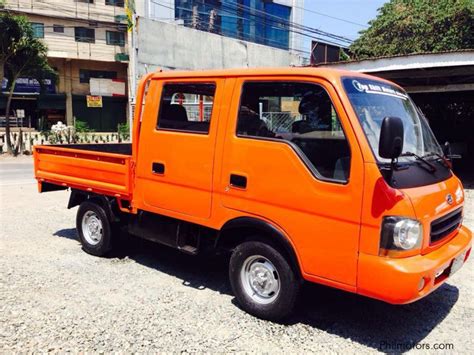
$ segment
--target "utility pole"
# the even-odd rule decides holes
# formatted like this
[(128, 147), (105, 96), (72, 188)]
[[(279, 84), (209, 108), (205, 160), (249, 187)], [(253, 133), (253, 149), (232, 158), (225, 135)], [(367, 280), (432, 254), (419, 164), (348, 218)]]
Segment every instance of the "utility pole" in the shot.
[(209, 24), (208, 31), (211, 32), (216, 32), (215, 29), (215, 21), (217, 14), (217, 13), (216, 9), (212, 9), (210, 12), (209, 19)]
[(197, 29), (198, 27), (199, 16), (198, 11), (198, 6), (196, 5), (194, 5), (192, 9), (192, 28)]
[(133, 135), (133, 122), (136, 103), (136, 93), (138, 69), (138, 62), (137, 58), (138, 44), (137, 17), (137, 16), (134, 10), (130, 10), (131, 14), (132, 27), (127, 32), (129, 48), (129, 54), (130, 58), (128, 67), (129, 87), (129, 102), (128, 106), (129, 128), (130, 142)]

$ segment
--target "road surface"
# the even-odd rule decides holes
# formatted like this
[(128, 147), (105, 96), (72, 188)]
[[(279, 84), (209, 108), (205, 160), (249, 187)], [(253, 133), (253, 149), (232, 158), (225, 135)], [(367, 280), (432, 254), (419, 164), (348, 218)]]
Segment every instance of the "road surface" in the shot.
[[(0, 156), (0, 352), (157, 352), (228, 352), (303, 353), (312, 352), (335, 353), (399, 352), (413, 346), (424, 349), (423, 353), (474, 353), (473, 338), (473, 258), (445, 284), (435, 292), (418, 302), (403, 306), (394, 306), (356, 295), (316, 285), (308, 285), (304, 288), (295, 313), (286, 324), (278, 324), (257, 319), (238, 309), (229, 287), (226, 260), (192, 257), (168, 248), (131, 238), (113, 255), (107, 258), (94, 257), (82, 252), (75, 229), (75, 209), (67, 210), (68, 191), (60, 191), (38, 194), (32, 176), (32, 158), (6, 159)], [(474, 195), (469, 190), (465, 223), (474, 228)]]

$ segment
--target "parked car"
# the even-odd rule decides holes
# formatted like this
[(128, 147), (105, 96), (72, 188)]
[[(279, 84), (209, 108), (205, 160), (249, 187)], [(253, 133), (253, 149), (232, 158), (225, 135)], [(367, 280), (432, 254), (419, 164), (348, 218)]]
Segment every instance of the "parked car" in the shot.
[[(130, 234), (170, 246), (189, 254), (220, 250), (230, 252), (229, 278), (235, 297), (243, 309), (260, 318), (278, 320), (292, 313), (302, 281), (318, 283), (397, 304), (413, 302), (435, 290), (463, 265), (470, 253), (472, 234), (462, 223), (464, 195), (461, 183), (452, 171), (426, 120), (421, 116), (404, 90), (389, 81), (353, 72), (310, 68), (286, 68), (210, 71), (185, 71), (155, 72), (144, 77), (139, 86), (133, 126), (133, 144), (90, 144), (35, 147), (35, 173), (40, 192), (72, 189), (68, 208), (79, 206), (76, 223), (83, 249), (92, 255), (103, 256), (113, 248), (118, 227), (126, 228)], [(206, 98), (210, 114), (189, 119), (185, 100), (196, 101), (196, 96)], [(270, 128), (262, 118), (262, 112), (284, 112), (281, 126), (275, 120)]]

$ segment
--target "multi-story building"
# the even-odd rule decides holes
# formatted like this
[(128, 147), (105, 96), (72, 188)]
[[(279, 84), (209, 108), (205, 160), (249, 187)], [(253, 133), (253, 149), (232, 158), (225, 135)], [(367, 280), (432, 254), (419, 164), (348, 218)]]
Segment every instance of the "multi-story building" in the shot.
[(130, 97), (133, 104), (136, 80), (144, 74), (159, 68), (165, 70), (184, 69), (189, 70), (298, 65), (302, 64), (302, 58), (295, 48), (302, 48), (298, 42), (302, 38), (297, 36), (294, 27), (302, 24), (304, 0), (143, 0), (129, 3), (135, 5), (129, 9), (134, 13), (134, 27), (130, 49), (130, 71), (131, 86)]
[(294, 48), (299, 48), (300, 40), (295, 32), (290, 31), (290, 24), (301, 24), (303, 19), (303, 12), (304, 0), (143, 0), (143, 11), (148, 18), (162, 20), (170, 19), (189, 27), (219, 34), (229, 37), (287, 50)]
[[(56, 69), (59, 75), (56, 85), (48, 85), (46, 94), (39, 94), (39, 87), (26, 78), (22, 78), (16, 88), (13, 103), (13, 109), (22, 109), (26, 111), (25, 116), (30, 117), (33, 126), (39, 129), (46, 128), (59, 120), (72, 124), (74, 119), (87, 122), (90, 127), (98, 131), (116, 130), (118, 123), (127, 121), (128, 37), (124, 4), (124, 0), (6, 0), (6, 9), (12, 12), (27, 16), (33, 27), (35, 36), (43, 40), (48, 48), (48, 59), (52, 67)], [(101, 96), (102, 108), (93, 107), (87, 99), (90, 94)]]

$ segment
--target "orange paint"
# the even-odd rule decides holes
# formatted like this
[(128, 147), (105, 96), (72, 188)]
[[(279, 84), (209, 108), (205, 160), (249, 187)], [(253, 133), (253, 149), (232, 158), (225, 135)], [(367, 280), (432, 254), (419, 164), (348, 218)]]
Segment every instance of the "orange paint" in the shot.
[[(465, 227), (458, 228), (439, 243), (430, 245), (430, 223), (464, 205), (464, 197), (460, 181), (454, 176), (436, 184), (406, 189), (391, 188), (382, 177), (367, 139), (341, 83), (341, 76), (372, 77), (357, 73), (311, 68), (286, 68), (281, 69), (163, 72), (148, 74), (139, 85), (134, 119), (132, 155), (126, 155), (44, 146), (35, 147), (35, 175), (39, 182), (62, 184), (78, 189), (88, 190), (129, 201), (131, 209), (120, 209), (131, 214), (143, 210), (194, 223), (218, 230), (228, 221), (238, 217), (251, 216), (272, 224), (286, 237), (294, 250), (304, 279), (336, 287), (394, 303), (407, 303), (422, 297), (438, 287), (444, 280), (435, 276), (443, 268), (447, 269), (454, 258), (471, 249), (472, 233)], [(245, 81), (285, 81), (315, 83), (323, 87), (330, 97), (350, 147), (350, 178), (346, 184), (323, 181), (313, 176), (291, 146), (283, 142), (237, 137), (236, 128), (242, 86)], [(156, 129), (162, 88), (165, 83), (212, 82), (216, 84), (209, 134)], [(387, 216), (401, 216), (419, 220), (423, 227), (423, 240), (419, 249), (379, 256), (382, 219)], [(248, 183), (246, 188), (231, 187), (228, 179), (231, 174), (246, 176)], [(164, 173), (153, 173), (152, 163), (165, 165)], [(448, 192), (455, 196), (453, 205), (446, 204), (445, 197)], [(418, 290), (422, 277), (425, 285)]]

